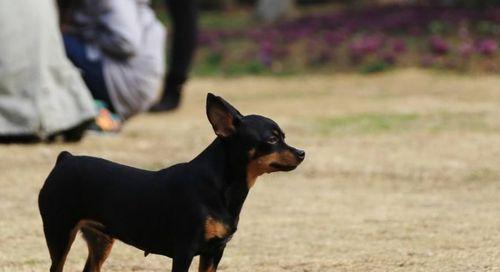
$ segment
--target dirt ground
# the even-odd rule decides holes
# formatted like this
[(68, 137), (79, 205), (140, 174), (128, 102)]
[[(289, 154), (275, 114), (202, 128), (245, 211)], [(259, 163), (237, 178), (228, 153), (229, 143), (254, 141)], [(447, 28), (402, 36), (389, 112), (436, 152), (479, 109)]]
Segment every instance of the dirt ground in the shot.
[[(49, 261), (36, 202), (38, 191), (60, 151), (97, 156), (148, 169), (157, 169), (190, 159), (201, 151), (214, 137), (204, 113), (205, 93), (211, 91), (220, 94), (239, 108), (242, 113), (257, 113), (271, 117), (279, 123), (287, 134), (288, 143), (307, 150), (306, 161), (294, 172), (267, 175), (258, 180), (251, 192), (243, 210), (238, 231), (228, 247), (219, 267), (223, 271), (500, 271), (500, 77), (439, 74), (414, 70), (405, 70), (371, 76), (351, 75), (286, 77), (278, 78), (255, 77), (233, 78), (195, 78), (190, 82), (182, 109), (172, 114), (140, 116), (131, 120), (119, 136), (88, 136), (81, 144), (21, 145), (0, 146), (0, 271), (48, 271)], [(102, 271), (170, 271), (171, 259), (152, 255), (144, 259), (143, 252), (117, 242)], [(83, 240), (77, 237), (64, 271), (81, 271), (87, 254)], [(197, 271), (197, 258), (190, 271)]]

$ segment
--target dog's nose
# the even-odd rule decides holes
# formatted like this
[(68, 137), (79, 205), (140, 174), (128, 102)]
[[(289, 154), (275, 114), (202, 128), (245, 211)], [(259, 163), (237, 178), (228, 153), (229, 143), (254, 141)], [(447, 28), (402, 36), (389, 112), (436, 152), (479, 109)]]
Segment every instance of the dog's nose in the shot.
[(305, 157), (305, 151), (297, 149), (296, 152), (297, 157), (301, 160), (303, 160)]

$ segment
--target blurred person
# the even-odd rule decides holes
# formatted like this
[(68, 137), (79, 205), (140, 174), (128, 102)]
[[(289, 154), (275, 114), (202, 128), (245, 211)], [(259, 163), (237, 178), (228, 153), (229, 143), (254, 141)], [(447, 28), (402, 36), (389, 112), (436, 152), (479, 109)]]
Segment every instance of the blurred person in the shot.
[(70, 60), (81, 70), (83, 78), (94, 98), (106, 104), (100, 104), (101, 110), (105, 105), (122, 120), (129, 118), (138, 113), (149, 109), (160, 93), (165, 68), (164, 59), (166, 32), (164, 27), (158, 20), (149, 5), (149, 0), (82, 0), (61, 6), (71, 8), (62, 11), (63, 16), (62, 29), (67, 54)]
[(190, 67), (196, 47), (198, 30), (198, 5), (197, 0), (165, 0), (169, 12), (171, 17), (172, 27), (172, 42), (169, 50), (168, 63), (168, 71), (167, 76), (164, 82), (164, 86), (162, 95), (160, 99), (150, 110), (150, 112), (164, 112), (176, 109), (180, 104), (182, 96), (182, 91), (184, 84), (187, 80)]
[(93, 120), (95, 113), (93, 101), (78, 72), (68, 60), (65, 55), (58, 25), (56, 9), (52, 0), (21, 0), (19, 1), (0, 1), (0, 68), (0, 142), (35, 142), (45, 139), (53, 140), (60, 135), (67, 141), (76, 141), (80, 140), (86, 128)]

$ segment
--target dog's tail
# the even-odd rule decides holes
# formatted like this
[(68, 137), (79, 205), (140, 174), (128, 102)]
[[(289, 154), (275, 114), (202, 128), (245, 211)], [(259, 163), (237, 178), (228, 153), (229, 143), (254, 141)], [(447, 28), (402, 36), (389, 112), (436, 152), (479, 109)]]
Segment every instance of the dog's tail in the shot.
[(73, 156), (70, 152), (66, 151), (62, 151), (58, 156), (56, 162), (56, 164), (60, 163), (63, 160), (69, 157), (72, 157)]

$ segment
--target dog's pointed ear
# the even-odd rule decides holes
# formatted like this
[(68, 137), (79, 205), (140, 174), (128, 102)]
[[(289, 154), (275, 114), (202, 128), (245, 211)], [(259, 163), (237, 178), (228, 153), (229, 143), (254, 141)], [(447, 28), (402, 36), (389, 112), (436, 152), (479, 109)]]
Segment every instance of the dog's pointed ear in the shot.
[(241, 121), (242, 116), (241, 113), (226, 101), (220, 97), (216, 96), (212, 93), (208, 93), (206, 103), (206, 110), (207, 116), (214, 130), (215, 134), (221, 137), (229, 137), (235, 133), (237, 127)]

